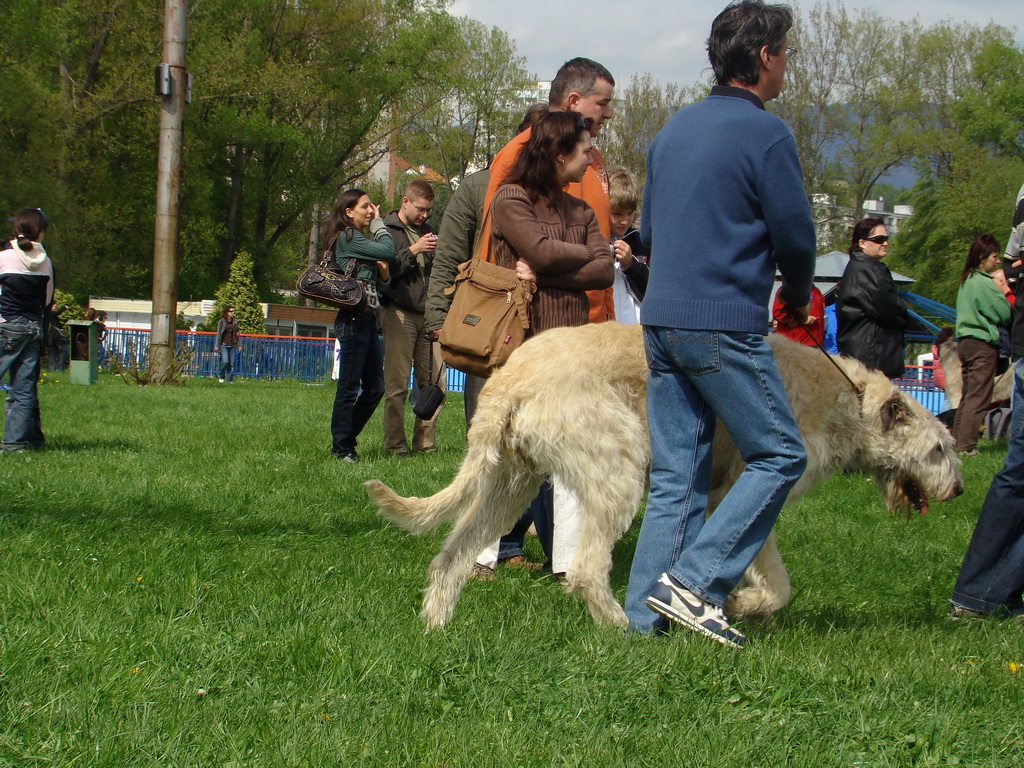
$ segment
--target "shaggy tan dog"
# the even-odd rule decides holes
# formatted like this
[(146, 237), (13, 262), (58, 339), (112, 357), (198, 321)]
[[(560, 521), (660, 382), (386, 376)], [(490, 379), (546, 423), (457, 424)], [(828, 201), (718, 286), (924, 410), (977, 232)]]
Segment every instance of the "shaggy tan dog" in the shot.
[[(958, 350), (958, 342), (954, 340), (943, 342), (938, 353), (946, 381), (945, 394), (950, 403), (952, 408), (958, 408), (962, 397), (962, 373)], [(1013, 371), (1011, 366), (1005, 372), (994, 379), (991, 401), (995, 402), (1010, 399), (1013, 381)]]
[[(626, 625), (626, 616), (609, 588), (612, 548), (632, 522), (644, 494), (649, 455), (645, 408), (647, 370), (640, 327), (608, 323), (549, 331), (525, 343), (484, 385), (468, 438), (469, 450), (453, 483), (430, 498), (402, 498), (376, 479), (364, 485), (382, 515), (414, 534), (429, 531), (452, 519), (457, 522), (430, 568), (421, 615), (430, 629), (448, 621), (478, 552), (512, 526), (535, 495), (544, 476), (554, 473), (580, 498), (583, 518), (579, 549), (566, 575), (566, 590), (579, 592), (597, 624)], [(835, 358), (857, 386), (858, 393), (822, 352), (773, 336), (769, 339), (808, 452), (808, 469), (790, 495), (789, 502), (840, 467), (859, 468), (874, 475), (890, 509), (927, 511), (927, 498), (950, 499), (962, 491), (958, 462), (949, 432), (917, 402), (900, 393), (887, 378), (851, 359)], [(790, 601), (790, 583), (772, 535), (726, 606), (731, 617), (768, 616)], [(742, 471), (743, 462), (724, 428), (717, 430), (710, 507), (712, 511)]]

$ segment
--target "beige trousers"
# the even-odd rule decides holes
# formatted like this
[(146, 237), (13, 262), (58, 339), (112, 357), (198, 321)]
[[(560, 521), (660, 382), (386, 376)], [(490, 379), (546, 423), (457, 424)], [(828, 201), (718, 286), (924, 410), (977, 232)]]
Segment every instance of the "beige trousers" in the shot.
[[(439, 349), (424, 334), (424, 315), (405, 311), (392, 305), (381, 308), (381, 314), (384, 343), (384, 383), (385, 387), (383, 421), (385, 449), (393, 453), (409, 453), (405, 430), (405, 410), (410, 372), (414, 370), (417, 389), (422, 389), (437, 379), (442, 360)], [(413, 432), (412, 451), (434, 450), (436, 446), (436, 417), (426, 422), (416, 417)], [(442, 389), (446, 388), (445, 376), (441, 376), (439, 384)], [(433, 363), (431, 367), (431, 349), (434, 345)]]

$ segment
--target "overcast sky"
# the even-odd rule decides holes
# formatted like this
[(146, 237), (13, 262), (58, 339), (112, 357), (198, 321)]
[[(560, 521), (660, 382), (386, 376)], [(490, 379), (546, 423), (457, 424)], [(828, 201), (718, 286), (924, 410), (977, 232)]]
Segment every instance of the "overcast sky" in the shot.
[[(627, 85), (633, 73), (650, 72), (660, 83), (674, 82), (686, 86), (698, 81), (707, 65), (704, 44), (713, 19), (729, 0), (538, 0), (454, 0), (450, 10), (455, 15), (464, 15), (500, 28), (516, 40), (518, 53), (527, 59), (527, 69), (543, 80), (550, 80), (560, 65), (573, 56), (585, 56), (603, 63), (612, 73), (620, 87)], [(926, 26), (944, 20), (986, 25), (990, 20), (1014, 30), (1018, 43), (1022, 42), (1024, 0), (845, 0), (846, 10), (866, 9), (895, 20), (909, 20), (917, 16)], [(811, 8), (813, 3), (793, 4), (800, 8)]]

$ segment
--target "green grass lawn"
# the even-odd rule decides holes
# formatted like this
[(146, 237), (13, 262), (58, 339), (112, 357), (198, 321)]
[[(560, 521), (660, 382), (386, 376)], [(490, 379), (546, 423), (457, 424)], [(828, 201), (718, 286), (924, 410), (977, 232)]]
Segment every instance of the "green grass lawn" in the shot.
[[(186, 387), (134, 388), (105, 375), (96, 387), (73, 386), (60, 377), (40, 387), (48, 451), (0, 456), (0, 766), (738, 766), (1016, 766), (1024, 762), (1024, 670), (1024, 627), (1013, 621), (949, 622), (946, 602), (989, 480), (1001, 464), (1005, 444), (981, 444), (982, 455), (966, 460), (966, 494), (908, 522), (891, 516), (868, 478), (837, 476), (782, 514), (778, 537), (794, 583), (794, 600), (767, 626), (745, 624), (749, 646), (738, 653), (689, 633), (639, 640), (592, 624), (581, 602), (548, 577), (505, 570), (491, 583), (470, 582), (448, 627), (425, 636), (417, 614), (426, 569), (444, 534), (415, 538), (376, 517), (360, 483), (378, 477), (406, 495), (429, 495), (448, 483), (462, 457), (464, 426), (458, 394), (442, 410), (438, 454), (401, 460), (383, 454), (379, 413), (361, 438), (359, 465), (339, 463), (328, 454), (332, 387), (293, 383), (190, 381)], [(617, 546), (613, 586), (623, 598), (636, 529)]]

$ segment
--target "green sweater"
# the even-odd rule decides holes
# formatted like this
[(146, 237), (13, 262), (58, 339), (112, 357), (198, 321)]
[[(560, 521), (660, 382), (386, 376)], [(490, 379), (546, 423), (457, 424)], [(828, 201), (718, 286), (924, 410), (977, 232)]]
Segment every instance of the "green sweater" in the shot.
[(362, 232), (353, 229), (343, 230), (336, 239), (334, 247), (335, 269), (342, 272), (346, 267), (350, 259), (354, 258), (360, 261), (354, 277), (374, 284), (379, 280), (376, 262), (383, 261), (391, 265), (396, 263), (396, 255), (392, 239), (382, 219), (378, 217), (372, 221), (369, 228), (373, 239), (367, 238)]
[(976, 269), (967, 279), (958, 291), (956, 305), (957, 314), (956, 333), (957, 338), (970, 337), (995, 345), (1000, 343), (998, 327), (1010, 327), (1011, 308), (1009, 303), (995, 284), (991, 274)]

